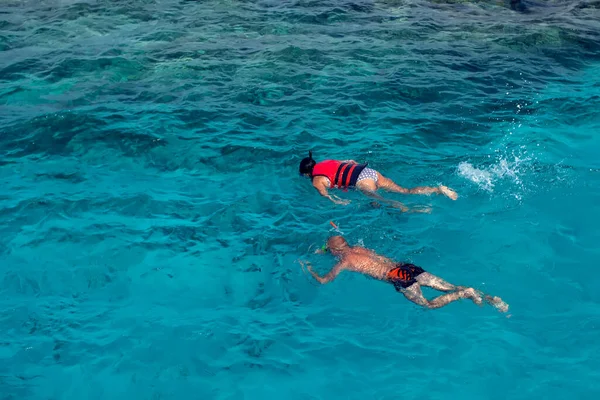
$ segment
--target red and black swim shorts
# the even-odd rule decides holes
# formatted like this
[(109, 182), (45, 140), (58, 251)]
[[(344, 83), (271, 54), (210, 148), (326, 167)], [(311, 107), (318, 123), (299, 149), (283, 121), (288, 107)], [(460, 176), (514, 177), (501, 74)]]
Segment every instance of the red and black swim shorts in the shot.
[(423, 269), (413, 264), (405, 263), (399, 263), (396, 267), (389, 271), (387, 275), (387, 280), (394, 285), (397, 291), (399, 291), (408, 287), (417, 282), (415, 278), (419, 275), (425, 272)]

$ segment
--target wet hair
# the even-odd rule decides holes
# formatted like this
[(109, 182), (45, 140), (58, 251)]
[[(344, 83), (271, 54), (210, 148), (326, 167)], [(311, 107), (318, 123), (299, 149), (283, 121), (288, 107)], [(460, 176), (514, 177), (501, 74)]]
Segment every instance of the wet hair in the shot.
[(301, 175), (308, 174), (312, 176), (312, 172), (316, 163), (316, 162), (312, 157), (312, 153), (313, 152), (309, 151), (309, 156), (303, 159), (300, 163), (299, 168), (299, 172)]

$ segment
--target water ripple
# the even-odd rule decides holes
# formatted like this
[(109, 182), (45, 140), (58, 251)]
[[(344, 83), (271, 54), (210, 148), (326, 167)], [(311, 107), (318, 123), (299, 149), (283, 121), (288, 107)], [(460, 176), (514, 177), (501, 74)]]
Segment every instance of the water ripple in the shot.
[[(599, 182), (600, 24), (597, 0), (497, 1), (435, 0), (213, 1), (5, 1), (0, 6), (0, 356), (0, 391), (5, 398), (187, 398), (192, 393), (201, 398), (392, 398), (400, 391), (410, 397), (594, 398), (596, 340), (593, 327), (598, 323), (598, 280), (590, 266), (597, 265)], [(331, 235), (329, 220), (335, 220), (352, 243), (360, 243), (398, 259), (409, 259), (453, 282), (474, 285), (507, 298), (514, 312), (510, 320), (464, 303), (431, 313), (413, 308), (390, 287), (348, 273), (331, 285), (316, 287), (294, 260), (308, 257), (323, 272), (334, 262), (308, 252)], [(297, 172), (298, 162), (311, 148), (318, 160), (331, 157), (365, 161), (405, 186), (447, 184), (460, 192), (457, 203), (437, 197), (401, 197), (408, 205), (431, 205), (431, 215), (406, 215), (373, 204), (353, 191), (339, 194), (352, 200), (348, 207), (336, 207), (323, 200)], [(578, 380), (558, 379), (566, 373)]]

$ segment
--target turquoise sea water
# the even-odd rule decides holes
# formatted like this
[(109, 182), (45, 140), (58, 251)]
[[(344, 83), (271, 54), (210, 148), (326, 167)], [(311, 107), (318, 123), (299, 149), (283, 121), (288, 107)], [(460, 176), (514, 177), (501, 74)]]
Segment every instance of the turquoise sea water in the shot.
[[(0, 399), (597, 399), (600, 395), (600, 250), (600, 11), (598, 1), (525, 1), (514, 11), (506, 1), (339, 0), (335, 1), (149, 1), (2, 0), (0, 8)], [(330, 285), (317, 286), (294, 261), (308, 258), (323, 273), (335, 260), (308, 251), (332, 234), (329, 220), (335, 220), (351, 243), (359, 243), (398, 260), (409, 260), (454, 283), (474, 286), (504, 298), (510, 305), (510, 319), (490, 308), (462, 302), (427, 312), (406, 301), (391, 286), (346, 272)], [(441, 197), (387, 195), (409, 205), (431, 205), (433, 213), (407, 215), (385, 207), (375, 208), (359, 193), (337, 193), (353, 203), (339, 207), (320, 197), (297, 172), (298, 161), (312, 148), (316, 159), (335, 158), (364, 161), (404, 186), (447, 184), (460, 194), (456, 203)]]

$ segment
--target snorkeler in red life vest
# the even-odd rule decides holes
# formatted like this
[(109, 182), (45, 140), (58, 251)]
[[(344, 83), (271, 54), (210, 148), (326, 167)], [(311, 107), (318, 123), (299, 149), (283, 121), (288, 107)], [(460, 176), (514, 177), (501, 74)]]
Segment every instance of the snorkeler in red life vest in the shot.
[(453, 200), (457, 200), (458, 194), (451, 189), (443, 185), (436, 187), (417, 187), (410, 189), (404, 188), (398, 185), (390, 179), (385, 177), (379, 172), (367, 167), (367, 164), (359, 164), (352, 160), (339, 161), (335, 160), (328, 160), (317, 163), (312, 157), (312, 152), (309, 151), (309, 157), (303, 159), (300, 164), (299, 169), (300, 174), (311, 178), (313, 187), (323, 196), (338, 204), (349, 205), (350, 201), (341, 199), (336, 196), (329, 194), (328, 189), (338, 188), (345, 189), (354, 187), (360, 190), (366, 195), (389, 204), (404, 211), (409, 211), (407, 207), (396, 201), (387, 200), (376, 193), (379, 188), (387, 191), (405, 194), (419, 194), (423, 195), (442, 194)]

